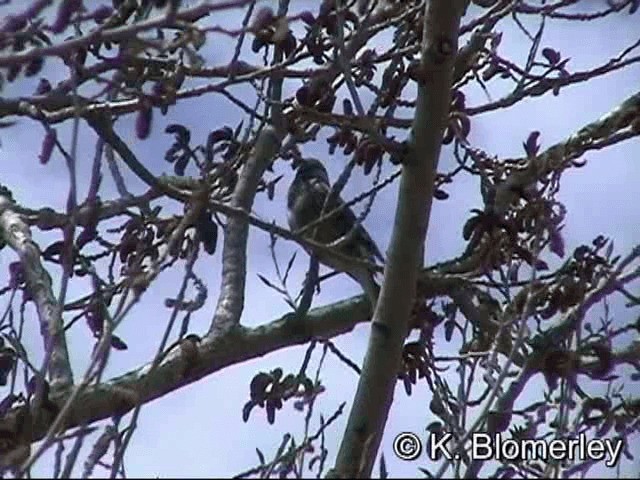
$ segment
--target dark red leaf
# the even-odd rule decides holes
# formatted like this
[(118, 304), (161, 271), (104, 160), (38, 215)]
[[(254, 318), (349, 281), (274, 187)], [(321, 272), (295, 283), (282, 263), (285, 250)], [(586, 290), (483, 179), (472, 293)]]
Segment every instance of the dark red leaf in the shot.
[(63, 32), (69, 24), (72, 16), (75, 12), (81, 8), (82, 4), (82, 0), (62, 0), (58, 9), (56, 19), (51, 27), (51, 31), (56, 34)]
[(310, 11), (306, 10), (299, 14), (299, 18), (306, 24), (309, 26), (311, 26), (315, 23), (315, 19), (313, 15)]
[(453, 333), (455, 326), (455, 322), (451, 320), (447, 320), (444, 325), (445, 331), (445, 338), (447, 342), (451, 341)]
[(40, 163), (44, 165), (47, 164), (51, 157), (56, 141), (57, 137), (57, 133), (55, 129), (51, 128), (47, 130), (47, 131), (43, 140), (41, 151), (40, 156), (39, 154)]
[(555, 65), (559, 62), (561, 58), (561, 54), (556, 50), (547, 47), (542, 50), (542, 54), (545, 58), (551, 65)]
[(251, 410), (255, 406), (255, 402), (249, 401), (243, 406), (242, 413), (243, 422), (247, 422), (249, 418)]
[(110, 343), (111, 345), (114, 349), (122, 351), (123, 350), (127, 350), (128, 348), (127, 344), (121, 339), (117, 336), (112, 334), (111, 336)]
[(540, 135), (540, 131), (534, 131), (530, 133), (530, 134), (527, 140), (523, 145), (526, 155), (531, 158), (535, 156), (539, 150), (540, 147), (538, 143), (538, 139)]
[(150, 134), (153, 115), (153, 111), (152, 107), (148, 106), (144, 106), (138, 113), (136, 118), (136, 122), (135, 129), (137, 137), (142, 140), (146, 139)]
[(449, 198), (449, 194), (443, 190), (437, 189), (434, 192), (434, 198), (436, 198), (438, 200), (445, 200)]

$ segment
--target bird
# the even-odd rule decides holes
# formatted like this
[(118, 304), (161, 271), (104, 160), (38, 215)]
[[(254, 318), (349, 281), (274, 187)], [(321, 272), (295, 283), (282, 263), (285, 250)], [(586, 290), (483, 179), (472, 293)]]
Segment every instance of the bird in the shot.
[[(296, 173), (287, 192), (288, 223), (291, 230), (295, 232), (318, 219), (324, 209), (324, 215), (344, 205), (344, 201), (338, 196), (325, 207), (325, 202), (332, 188), (326, 168), (320, 160), (312, 158), (298, 160), (294, 166)], [(348, 239), (335, 247), (337, 252), (344, 256), (373, 263), (379, 260), (384, 264), (384, 258), (376, 244), (362, 224), (356, 225), (357, 217), (349, 207), (344, 207), (337, 214), (333, 215), (313, 226), (303, 233), (305, 237), (318, 243), (327, 245), (351, 233)], [(309, 245), (303, 245), (308, 254), (315, 255), (319, 262), (337, 271), (346, 273), (360, 285), (374, 308), (381, 289), (375, 279), (375, 271), (360, 263), (350, 261)]]

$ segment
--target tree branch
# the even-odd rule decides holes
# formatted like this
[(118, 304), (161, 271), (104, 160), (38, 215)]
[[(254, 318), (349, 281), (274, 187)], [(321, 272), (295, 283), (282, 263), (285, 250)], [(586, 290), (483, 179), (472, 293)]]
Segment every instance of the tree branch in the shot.
[[(294, 312), (285, 315), (262, 326), (250, 329), (240, 327), (226, 331), (220, 331), (206, 337), (197, 346), (197, 352), (194, 356), (190, 350), (178, 348), (168, 354), (154, 370), (149, 363), (116, 378), (85, 388), (67, 413), (66, 421), (60, 427), (61, 431), (119, 415), (124, 415), (140, 403), (147, 403), (232, 365), (265, 355), (283, 348), (306, 343), (313, 338), (331, 338), (349, 332), (358, 324), (371, 320), (371, 307), (366, 295), (360, 295), (322, 307), (310, 310), (305, 316), (299, 316)], [(0, 419), (0, 439), (6, 435), (20, 439), (21, 445), (42, 439), (56, 418), (39, 416), (37, 423), (26, 429), (24, 423), (24, 407), (16, 407)], [(422, 294), (430, 298), (461, 288), (465, 281), (457, 277), (425, 274)], [(52, 392), (49, 399), (59, 407), (64, 406), (75, 388), (69, 387)], [(0, 456), (10, 453), (9, 446), (0, 442)]]
[[(196, 345), (196, 350), (177, 348), (168, 353), (158, 366), (152, 370), (150, 363), (104, 383), (87, 387), (74, 403), (61, 427), (61, 431), (82, 425), (87, 425), (106, 418), (124, 415), (139, 403), (147, 403), (232, 365), (263, 356), (279, 349), (306, 343), (313, 338), (331, 338), (350, 331), (359, 323), (368, 321), (370, 317), (370, 307), (366, 297), (361, 296), (309, 311), (302, 319), (292, 312), (263, 326), (250, 329), (241, 327), (209, 335)], [(22, 407), (17, 407), (0, 419), (0, 432), (4, 435), (21, 435), (20, 439), (23, 443), (32, 442), (42, 439), (54, 419), (40, 415), (38, 423), (27, 427), (23, 424), (25, 417)], [(58, 406), (63, 406), (74, 388), (70, 387), (50, 393), (49, 399)], [(4, 443), (0, 442), (0, 457), (8, 453)]]
[(18, 254), (23, 270), (27, 290), (31, 296), (36, 306), (45, 348), (45, 358), (49, 357), (48, 371), (51, 385), (53, 389), (68, 387), (73, 384), (73, 376), (70, 364), (62, 320), (62, 309), (53, 293), (51, 277), (41, 263), (39, 249), (32, 239), (30, 229), (13, 207), (13, 201), (3, 193), (0, 197), (0, 232), (4, 241)]
[[(218, 302), (208, 335), (212, 335), (216, 331), (223, 331), (231, 327), (238, 325), (244, 305), (244, 299), (246, 275), (246, 255), (249, 226), (247, 219), (239, 216), (230, 216), (226, 224), (222, 258), (222, 280)], [(259, 182), (265, 170), (280, 148), (281, 139), (272, 127), (266, 127), (260, 132), (253, 151), (241, 172), (230, 203), (232, 208), (243, 210), (247, 213), (251, 211)]]
[(329, 475), (344, 478), (370, 477), (391, 404), (401, 357), (403, 342), (408, 330), (408, 323), (415, 296), (419, 268), (422, 264), (423, 249), (432, 201), (434, 182), (449, 105), (454, 63), (457, 51), (460, 20), (466, 1), (459, 0), (450, 2), (428, 2), (424, 18), (424, 43), (420, 65), (422, 80), (418, 86), (418, 97), (412, 133), (410, 154), (406, 160), (400, 182), (395, 222), (386, 265), (384, 281), (374, 316), (368, 348), (353, 405), (334, 469)]
[(221, 2), (213, 2), (203, 1), (191, 8), (184, 9), (172, 16), (162, 14), (150, 19), (109, 29), (99, 28), (87, 34), (57, 44), (36, 48), (32, 48), (23, 52), (13, 52), (9, 55), (0, 56), (0, 67), (22, 64), (37, 58), (52, 56), (62, 56), (74, 50), (100, 42), (116, 42), (124, 39), (128, 39), (138, 33), (158, 28), (162, 28), (174, 24), (176, 20), (191, 22), (203, 17), (215, 11), (242, 7), (253, 0), (229, 0)]
[(494, 205), (494, 211), (498, 214), (506, 212), (510, 205), (519, 198), (519, 192), (525, 191), (528, 186), (534, 184), (552, 172), (558, 172), (568, 167), (571, 161), (579, 157), (587, 151), (609, 145), (621, 140), (638, 135), (637, 123), (640, 116), (640, 93), (635, 93), (623, 102), (608, 114), (584, 127), (564, 141), (554, 145), (541, 154), (529, 160), (525, 168), (513, 171), (506, 180), (497, 186)]

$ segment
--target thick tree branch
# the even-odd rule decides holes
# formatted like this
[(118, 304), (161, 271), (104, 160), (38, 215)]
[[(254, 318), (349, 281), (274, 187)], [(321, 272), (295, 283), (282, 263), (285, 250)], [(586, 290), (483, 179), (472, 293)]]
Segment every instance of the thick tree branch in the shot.
[[(300, 318), (294, 313), (290, 313), (263, 326), (251, 329), (240, 328), (207, 337), (197, 345), (197, 353), (192, 356), (192, 350), (177, 348), (169, 353), (155, 370), (148, 364), (101, 384), (88, 387), (74, 404), (61, 430), (65, 430), (126, 413), (136, 406), (136, 402), (147, 403), (232, 365), (263, 356), (283, 348), (306, 343), (313, 338), (331, 338), (349, 332), (359, 323), (368, 321), (371, 317), (370, 306), (367, 298), (363, 295), (312, 310), (304, 317)], [(19, 437), (22, 444), (42, 439), (55, 418), (41, 416), (38, 423), (25, 428), (23, 406), (14, 409), (0, 420), (0, 433)], [(422, 293), (428, 298), (446, 294), (461, 289), (465, 281), (458, 278), (429, 275), (425, 280)], [(53, 393), (50, 398), (56, 405), (63, 406), (74, 388), (70, 387)], [(619, 362), (628, 362), (638, 361), (638, 348), (634, 347), (621, 352)], [(8, 451), (0, 450), (0, 455), (8, 454)]]
[(44, 342), (45, 352), (49, 359), (48, 370), (51, 385), (54, 389), (67, 387), (73, 384), (73, 379), (62, 321), (62, 309), (53, 293), (51, 277), (41, 264), (39, 247), (32, 241), (30, 229), (14, 209), (13, 201), (4, 194), (0, 196), (0, 233), (3, 239), (19, 256), (23, 271), (27, 289), (35, 304)]
[[(497, 184), (493, 202), (486, 206), (499, 215), (506, 213), (513, 203), (521, 200), (521, 192), (555, 172), (560, 172), (572, 166), (572, 161), (580, 157), (589, 151), (598, 150), (638, 136), (640, 135), (639, 121), (640, 117), (640, 93), (635, 93), (626, 99), (607, 114), (583, 127), (562, 141), (550, 147), (536, 156), (528, 159), (526, 157), (505, 159), (500, 162), (504, 164), (520, 165), (507, 174), (505, 179)], [(446, 272), (452, 274), (469, 273), (479, 268), (482, 257), (478, 252), (469, 251), (457, 258), (439, 263), (428, 268), (431, 272)]]
[[(239, 327), (204, 337), (202, 341), (196, 344), (196, 350), (179, 348), (169, 352), (159, 365), (154, 369), (148, 364), (107, 382), (88, 387), (83, 391), (69, 412), (61, 430), (65, 430), (115, 416), (125, 414), (139, 403), (147, 403), (226, 367), (260, 357), (279, 349), (306, 343), (313, 338), (330, 338), (350, 331), (359, 323), (367, 321), (370, 317), (370, 306), (364, 295), (328, 306), (311, 310), (302, 319), (292, 312), (263, 326), (250, 329)], [(23, 407), (17, 407), (0, 419), (0, 432), (4, 435), (20, 436), (21, 442), (28, 443), (43, 438), (54, 419), (40, 416), (40, 423), (28, 426), (23, 425), (24, 420)], [(74, 388), (70, 387), (53, 393), (49, 399), (59, 406), (63, 406)], [(8, 452), (0, 450), (0, 457)]]
[(497, 186), (494, 205), (494, 211), (498, 214), (505, 213), (512, 203), (520, 198), (519, 192), (525, 191), (528, 186), (534, 184), (553, 172), (558, 172), (570, 166), (571, 161), (579, 157), (589, 150), (598, 149), (638, 135), (638, 124), (640, 117), (640, 93), (635, 93), (623, 102), (608, 114), (584, 127), (564, 141), (554, 145), (541, 154), (529, 160), (524, 168), (513, 171), (506, 180)]
[(334, 471), (329, 475), (344, 478), (370, 477), (393, 397), (404, 339), (407, 333), (409, 318), (415, 297), (418, 271), (423, 261), (421, 257), (428, 224), (438, 160), (449, 108), (453, 68), (457, 50), (460, 21), (466, 1), (458, 0), (450, 2), (429, 2), (424, 17), (424, 43), (420, 67), (423, 77), (418, 87), (418, 96), (411, 141), (411, 150), (405, 163), (399, 189), (397, 209), (381, 293), (375, 311), (368, 348), (345, 433), (338, 454)]
[[(197, 345), (197, 354), (191, 355), (192, 350), (178, 348), (167, 355), (155, 369), (151, 369), (151, 362), (121, 376), (100, 384), (87, 387), (73, 405), (60, 429), (65, 430), (126, 413), (134, 408), (138, 402), (147, 403), (232, 365), (241, 363), (281, 349), (305, 343), (314, 338), (331, 338), (351, 331), (356, 325), (371, 320), (371, 308), (367, 297), (361, 295), (309, 311), (303, 318), (293, 312), (254, 329), (239, 328), (210, 335)], [(23, 407), (17, 407), (0, 419), (0, 438), (5, 435), (19, 438), (21, 445), (42, 439), (55, 419), (41, 415), (37, 424), (25, 428)], [(422, 293), (429, 299), (460, 288), (465, 281), (456, 277), (427, 276)], [(52, 393), (51, 399), (58, 406), (64, 405), (73, 391), (73, 386)], [(0, 456), (9, 452), (0, 443)]]
[[(231, 327), (238, 325), (244, 305), (244, 299), (246, 276), (247, 245), (249, 230), (249, 224), (246, 219), (238, 216), (229, 217), (226, 225), (222, 257), (222, 280), (219, 299), (209, 332), (210, 336), (216, 331), (223, 331)], [(260, 132), (254, 148), (239, 176), (231, 201), (231, 207), (247, 212), (251, 211), (259, 182), (265, 170), (280, 148), (281, 139), (273, 128), (267, 127)]]

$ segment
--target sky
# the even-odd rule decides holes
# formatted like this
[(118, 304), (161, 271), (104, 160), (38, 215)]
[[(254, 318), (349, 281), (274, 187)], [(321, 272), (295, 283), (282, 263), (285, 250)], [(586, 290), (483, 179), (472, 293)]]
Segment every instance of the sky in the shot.
[[(230, 476), (257, 464), (256, 447), (270, 459), (287, 431), (301, 439), (304, 415), (287, 403), (270, 426), (263, 411), (255, 409), (247, 423), (242, 423), (242, 407), (249, 397), (249, 383), (256, 372), (281, 367), (286, 372), (297, 372), (307, 347), (303, 346), (282, 350), (241, 365), (235, 365), (144, 406), (124, 464), (130, 477)], [(640, 182), (640, 142), (637, 138), (604, 150), (587, 153), (587, 167), (563, 174), (560, 198), (569, 210), (564, 231), (568, 251), (602, 233), (612, 235), (621, 255), (640, 242), (640, 211), (636, 204)], [(544, 150), (612, 109), (637, 90), (640, 83), (640, 64), (586, 83), (562, 89), (558, 97), (549, 95), (528, 99), (506, 110), (477, 116), (473, 120), (471, 142), (501, 157), (523, 156), (522, 143), (533, 129), (541, 132), (540, 141)], [(0, 177), (21, 204), (33, 208), (47, 205), (63, 211), (69, 182), (62, 157), (56, 154), (47, 166), (40, 165), (37, 158), (43, 133), (42, 126), (22, 118), (15, 127), (0, 131)], [(171, 166), (162, 159), (173, 138), (162, 131), (169, 123), (183, 123), (191, 128), (193, 143), (204, 142), (209, 132), (224, 125), (236, 126), (245, 115), (221, 96), (211, 95), (179, 102), (166, 117), (155, 114), (151, 138), (142, 141), (135, 138), (132, 115), (119, 120), (117, 129), (141, 161), (155, 174), (171, 173)], [(568, 65), (570, 72), (601, 64), (638, 38), (637, 15), (621, 15), (590, 25), (550, 21), (541, 46), (551, 46), (571, 59)], [(175, 297), (182, 269), (163, 273), (116, 333), (130, 345), (128, 351), (112, 353), (104, 378), (118, 376), (153, 357), (171, 311), (162, 306), (166, 297)], [(427, 263), (433, 263), (459, 255), (463, 248), (462, 227), (470, 209), (481, 207), (478, 181), (467, 176), (447, 187), (451, 199), (434, 203), (427, 240)], [(259, 280), (257, 273), (273, 279), (275, 272), (266, 234), (253, 228), (250, 235), (246, 303), (241, 324), (251, 327), (271, 321), (288, 311), (287, 304)], [(409, 399), (399, 383), (381, 447), (391, 476), (415, 476), (423, 461), (403, 462), (394, 458), (391, 449), (393, 437), (404, 430), (424, 434), (424, 427), (435, 419), (428, 410), (429, 395), (426, 388), (417, 389)], [(348, 401), (345, 414), (326, 432), (331, 464), (343, 433), (349, 405), (357, 384), (357, 375), (334, 356), (326, 356), (322, 377), (328, 391), (319, 398), (315, 410), (329, 418), (343, 401)], [(393, 222), (396, 187), (380, 192), (365, 225), (384, 253), (388, 245)], [(217, 300), (220, 274), (220, 250), (212, 257), (200, 260), (196, 270), (207, 283), (209, 294), (207, 305), (192, 317), (191, 331), (205, 333)], [(255, 213), (264, 219), (286, 226), (285, 195), (292, 173), (289, 163), (277, 162), (272, 175), (285, 174), (271, 203), (263, 196), (256, 202)], [(316, 307), (360, 293), (359, 286), (342, 274), (324, 283), (321, 293), (313, 299)], [(295, 293), (306, 274), (308, 258), (297, 245), (280, 239), (275, 249), (283, 266), (294, 251), (299, 251), (288, 283)], [(67, 339), (75, 373), (81, 374), (94, 344), (87, 329), (74, 329)], [(362, 363), (370, 327), (362, 325), (335, 340), (335, 344), (357, 363)], [(78, 175), (84, 182), (80, 195), (86, 195), (96, 136), (83, 124), (79, 141)], [(503, 22), (502, 54), (521, 63), (526, 57), (528, 42), (511, 22)], [(325, 140), (332, 129), (324, 129), (317, 142), (305, 145), (302, 153), (325, 160), (332, 179), (336, 178), (347, 160), (339, 154), (330, 158)], [(232, 57), (234, 42), (218, 35), (199, 52), (212, 65), (223, 65)], [(371, 184), (358, 170), (344, 189), (343, 198), (350, 199)], [(11, 97), (33, 91), (38, 77), (6, 85), (3, 95)], [(36, 321), (28, 322), (25, 339), (27, 351), (36, 353), (41, 347)], [(245, 12), (239, 10), (215, 15), (215, 24), (238, 25)], [(105, 166), (101, 197), (114, 199), (118, 194)], [(34, 475), (46, 475), (51, 469), (52, 455), (47, 455), (33, 468)], [(466, 92), (469, 106), (487, 101), (480, 89), (470, 88)], [(44, 72), (53, 84), (65, 74), (53, 61)], [(307, 9), (316, 12), (316, 1), (291, 0), (293, 11)], [(0, 253), (0, 271), (5, 271), (16, 256), (7, 248)], [(89, 287), (88, 279), (71, 285), (69, 298), (76, 298)], [(441, 171), (454, 163), (451, 151), (444, 148), (440, 162)], [(127, 183), (133, 193), (143, 192), (143, 185), (127, 173)], [(70, 122), (57, 128), (64, 145), (71, 137)], [(623, 321), (630, 315), (616, 300), (611, 311)], [(436, 348), (439, 354), (456, 354), (443, 340)], [(33, 232), (42, 247), (55, 237)], [(234, 91), (253, 104), (253, 92), (246, 89)], [(640, 458), (623, 473), (624, 477), (640, 470)], [(299, 87), (299, 81), (285, 84), (285, 97)], [(490, 88), (491, 98), (499, 98), (504, 90)], [(311, 366), (315, 368), (320, 354), (316, 349)], [(628, 385), (630, 392), (640, 393), (638, 386)], [(318, 427), (317, 416), (311, 426), (312, 431)], [(388, 37), (377, 38), (381, 47)], [(54, 290), (60, 284), (54, 274)], [(181, 212), (175, 205), (168, 210)], [(258, 57), (247, 59), (256, 64)]]

